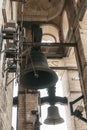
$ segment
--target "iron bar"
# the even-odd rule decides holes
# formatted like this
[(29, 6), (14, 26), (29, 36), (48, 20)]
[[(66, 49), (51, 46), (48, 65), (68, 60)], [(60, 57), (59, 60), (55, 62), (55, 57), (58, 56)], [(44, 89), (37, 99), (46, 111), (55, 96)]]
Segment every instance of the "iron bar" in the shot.
[(74, 94), (81, 93), (81, 91), (74, 90), (76, 91), (70, 91), (71, 94)]
[(51, 69), (58, 70), (67, 70), (78, 71), (78, 68), (77, 67), (73, 67), (67, 66), (69, 67), (50, 67)]
[(87, 119), (83, 117), (81, 112), (78, 110), (74, 110), (73, 112), (73, 105), (85, 97), (83, 95), (81, 96), (75, 100), (71, 102), (70, 101), (70, 105), (71, 115), (77, 116), (76, 117), (85, 122), (87, 122)]
[(61, 46), (68, 47), (75, 47), (77, 43), (61, 43), (55, 42), (57, 43), (53, 42), (55, 43), (52, 42), (48, 43), (50, 42), (43, 43), (45, 42), (39, 43), (28, 42), (24, 42), (24, 44), (22, 45), (27, 46), (31, 46), (35, 45), (42, 46), (58, 46), (63, 47)]
[[(31, 47), (34, 46), (49, 47), (76, 47), (77, 43), (39, 43), (27, 42), (23, 42), (23, 46)], [(47, 58), (61, 58), (61, 55), (62, 55), (63, 58), (65, 55), (65, 54), (56, 54), (56, 56), (47, 56)], [(29, 48), (28, 48), (22, 52), (21, 56), (24, 56), (28, 51), (29, 53)]]
[(84, 98), (83, 94), (82, 96), (81, 96), (75, 100), (69, 103), (74, 104)]
[[(53, 99), (55, 104), (58, 103), (62, 105), (69, 103), (68, 102), (67, 98), (65, 97), (54, 96), (56, 97)], [(49, 104), (50, 102), (49, 96), (45, 97), (42, 97), (41, 100), (41, 105), (46, 104), (46, 103)]]

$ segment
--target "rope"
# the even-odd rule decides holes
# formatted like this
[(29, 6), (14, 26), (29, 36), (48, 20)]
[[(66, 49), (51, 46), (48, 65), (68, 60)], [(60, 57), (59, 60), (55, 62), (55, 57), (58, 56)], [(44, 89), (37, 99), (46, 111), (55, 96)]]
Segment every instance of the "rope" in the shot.
[[(39, 77), (38, 74), (35, 69), (32, 58), (29, 52), (29, 55), (32, 67), (34, 74), (34, 75), (37, 79)], [(29, 49), (29, 46), (28, 47)]]

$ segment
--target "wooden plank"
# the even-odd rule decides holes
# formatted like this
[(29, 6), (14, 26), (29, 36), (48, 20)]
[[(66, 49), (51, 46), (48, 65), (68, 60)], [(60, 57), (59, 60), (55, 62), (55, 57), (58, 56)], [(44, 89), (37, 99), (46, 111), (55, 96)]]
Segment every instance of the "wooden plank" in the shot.
[[(35, 44), (40, 46), (44, 46), (48, 47), (46, 46), (52, 47), (56, 46), (57, 47), (63, 47), (61, 46), (68, 47), (75, 47), (77, 43), (66, 43), (68, 42), (64, 43), (60, 43), (58, 42), (52, 43), (54, 42), (51, 43), (47, 42), (49, 43), (45, 42), (47, 43), (41, 42), (43, 43), (35, 43)], [(30, 46), (34, 45), (33, 42), (29, 43), (30, 42), (24, 42), (24, 46)]]

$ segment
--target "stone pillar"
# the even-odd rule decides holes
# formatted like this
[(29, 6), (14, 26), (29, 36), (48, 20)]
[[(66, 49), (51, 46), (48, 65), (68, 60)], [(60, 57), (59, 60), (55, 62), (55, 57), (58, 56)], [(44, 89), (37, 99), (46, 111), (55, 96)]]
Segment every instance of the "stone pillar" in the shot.
[[(69, 32), (67, 40), (67, 42), (76, 42), (75, 52), (76, 62), (77, 60), (77, 65), (79, 70), (80, 80), (80, 85), (81, 91), (84, 96), (84, 104), (86, 104), (87, 102), (87, 68), (85, 62), (86, 64), (86, 58), (87, 52), (85, 50), (87, 49), (85, 49), (86, 47), (84, 42), (83, 44), (83, 37), (81, 40), (81, 37), (79, 27), (79, 14), (82, 8), (81, 7), (82, 4), (80, 2), (80, 6), (79, 10), (78, 8), (79, 12), (78, 11), (76, 13), (75, 7), (75, 1), (71, 0), (72, 1), (67, 0), (66, 8), (69, 24)], [(77, 121), (78, 119), (76, 118), (74, 119), (76, 130), (79, 129), (84, 130), (82, 129), (87, 129), (84, 122), (83, 122), (79, 120), (78, 124)], [(86, 115), (87, 113), (87, 105), (85, 105)], [(79, 95), (79, 94), (75, 94), (74, 97), (80, 96)], [(83, 125), (81, 128), (81, 123), (83, 123)], [(71, 35), (70, 33), (71, 31)], [(78, 12), (78, 15), (77, 13)]]
[[(5, 80), (6, 82), (5, 78), (5, 74), (3, 79), (2, 72), (2, 64), (3, 54), (0, 54), (0, 130), (7, 130), (5, 129), (11, 130), (12, 116), (12, 109), (13, 93), (13, 83), (10, 83), (8, 86), (5, 86)], [(3, 24), (3, 26), (6, 25), (6, 21), (5, 20), (4, 22), (5, 18), (7, 18), (7, 21), (11, 19), (11, 11), (10, 0), (0, 0), (0, 30)], [(11, 81), (12, 77), (13, 79), (13, 74), (9, 74), (9, 79), (8, 77), (9, 81), (7, 82)], [(4, 16), (6, 12), (6, 17), (4, 17), (3, 15), (4, 13)], [(7, 42), (5, 41), (4, 41), (3, 44)], [(2, 12), (3, 9), (3, 13)], [(4, 88), (6, 87), (6, 89)]]
[(18, 97), (18, 116), (17, 114), (18, 118), (17, 116), (18, 124), (18, 130), (30, 130), (34, 129), (35, 125), (36, 117), (36, 115), (34, 115), (33, 116), (32, 111), (38, 111), (38, 99), (37, 101), (38, 97), (38, 93), (34, 93), (33, 91), (28, 92), (28, 93), (25, 91), (20, 91)]

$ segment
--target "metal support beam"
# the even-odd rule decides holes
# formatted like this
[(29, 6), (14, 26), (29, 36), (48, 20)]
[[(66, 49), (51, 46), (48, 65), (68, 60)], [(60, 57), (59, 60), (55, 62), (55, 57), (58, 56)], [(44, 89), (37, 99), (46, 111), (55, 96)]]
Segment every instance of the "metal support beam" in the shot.
[(85, 97), (83, 95), (81, 96), (75, 100), (71, 102), (70, 101), (70, 105), (71, 115), (77, 116), (76, 117), (85, 122), (87, 122), (87, 119), (83, 117), (81, 112), (78, 110), (73, 111), (73, 105)]
[[(24, 42), (23, 45), (27, 47), (27, 49), (23, 51), (21, 55), (23, 57), (28, 51), (29, 53), (29, 47), (35, 46), (46, 47), (76, 47), (76, 44), (78, 43), (46, 43), (48, 42), (44, 43), (36, 43), (30, 42), (32, 43), (28, 42)], [(58, 55), (54, 55), (56, 56), (51, 55), (53, 56), (47, 56), (47, 58), (60, 58), (58, 57), (62, 58)], [(63, 54), (63, 56), (64, 56), (64, 55)]]
[(58, 70), (65, 70), (74, 71), (78, 71), (78, 68), (77, 67), (73, 67), (67, 66), (69, 67), (50, 67), (51, 69)]
[(57, 43), (59, 42), (53, 43), (54, 42), (50, 43), (45, 42), (47, 43), (38, 43), (28, 42), (24, 42), (24, 44), (22, 45), (27, 46), (36, 46), (34, 45), (38, 46), (36, 45), (41, 46), (46, 46), (53, 47), (51, 46), (56, 47), (54, 46), (61, 47), (75, 47), (76, 45), (76, 43), (66, 43), (68, 42), (64, 43)]
[[(68, 102), (67, 98), (65, 97), (54, 96), (56, 97), (52, 100), (54, 100), (54, 104), (58, 103), (62, 105), (69, 103)], [(48, 103), (46, 104), (50, 103), (50, 99), (48, 95), (47, 97), (45, 97), (41, 98), (41, 105), (45, 104)]]

